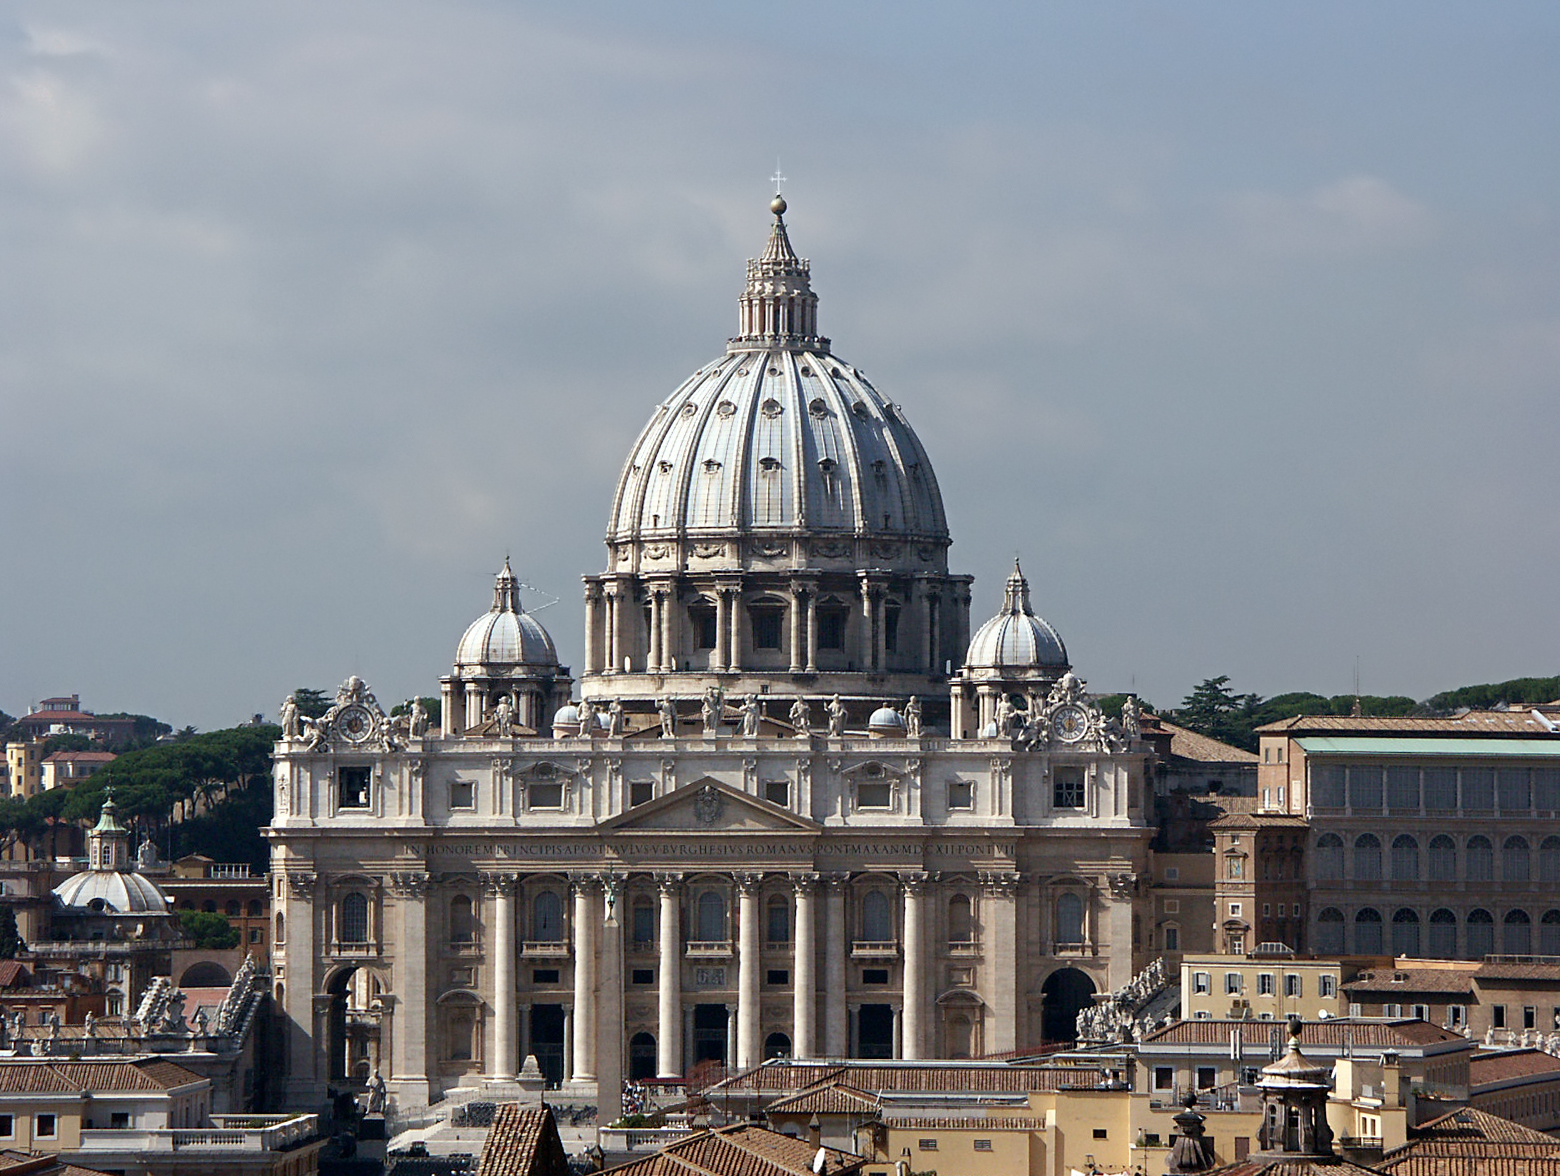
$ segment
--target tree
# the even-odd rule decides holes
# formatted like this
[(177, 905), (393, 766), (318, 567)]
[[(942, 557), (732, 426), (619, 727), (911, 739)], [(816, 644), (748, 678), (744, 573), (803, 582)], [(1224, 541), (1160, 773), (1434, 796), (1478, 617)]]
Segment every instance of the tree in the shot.
[(322, 716), (333, 704), (333, 699), (324, 692), (309, 688), (298, 688), (291, 693), (301, 716), (315, 718)]
[(0, 907), (0, 959), (15, 959), (19, 952), (25, 950), (26, 946), (19, 934), (14, 909), (9, 906)]
[(94, 742), (87, 735), (72, 733), (63, 733), (50, 736), (43, 741), (42, 754), (47, 756), (59, 751), (75, 752), (91, 750)]
[(1172, 720), (1182, 726), (1228, 743), (1253, 749), (1255, 745), (1254, 729), (1262, 699), (1256, 694), (1237, 695), (1230, 688), (1228, 674), (1202, 681), (1184, 700), (1180, 708), (1172, 713)]
[(192, 940), (197, 949), (220, 950), (235, 947), (239, 944), (240, 937), (238, 929), (234, 928), (225, 916), (214, 912), (184, 911), (178, 916), (185, 937)]

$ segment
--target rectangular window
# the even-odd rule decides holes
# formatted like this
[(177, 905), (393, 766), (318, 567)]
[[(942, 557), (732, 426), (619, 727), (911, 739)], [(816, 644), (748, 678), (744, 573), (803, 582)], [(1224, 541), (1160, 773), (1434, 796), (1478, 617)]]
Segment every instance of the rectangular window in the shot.
[(122, 1130), (129, 1129), (130, 1125), (130, 1114), (127, 1112), (111, 1112), (110, 1117), (110, 1129)]
[[(1262, 910), (1263, 917), (1271, 917), (1272, 913), (1272, 903), (1263, 903)], [(1282, 911), (1280, 911), (1280, 915), (1282, 915)]]
[(650, 780), (637, 780), (630, 782), (630, 807), (635, 807), (649, 802), (654, 797), (654, 782)]
[(934, 1151), (938, 1150), (938, 1141), (934, 1138), (923, 1138), (918, 1140), (918, 1150), (923, 1151)]
[(1494, 1028), (1503, 1029), (1506, 1027), (1506, 1007), (1502, 1004), (1497, 1004), (1492, 1006), (1492, 1024)]
[(563, 786), (561, 782), (530, 782), (527, 787), (527, 807), (531, 809), (561, 809), (563, 804)]
[(1098, 1140), (1103, 1140), (1108, 1138), (1107, 1128), (1094, 1128), (1092, 1132), (1093, 1139)]
[(467, 810), (475, 807), (475, 786), (473, 781), (456, 779), (450, 782), (450, 809), (455, 810)]
[(1233, 918), (1238, 918), (1242, 917), (1243, 907), (1240, 902), (1229, 902), (1229, 915)]
[(1173, 1090), (1174, 1084), (1174, 1068), (1169, 1066), (1156, 1066), (1153, 1071), (1154, 1075), (1154, 1090)]
[(1197, 972), (1193, 974), (1193, 990), (1195, 994), (1208, 994), (1210, 990), (1211, 978), (1209, 973), (1203, 972)]
[(790, 799), (790, 783), (787, 779), (766, 781), (764, 786), (765, 792), (765, 799), (770, 803), (783, 807), (789, 807)]
[(1269, 973), (1259, 973), (1258, 978), (1258, 994), (1266, 996), (1273, 995), (1275, 990), (1274, 984), (1275, 980), (1274, 975)]
[(1285, 974), (1285, 996), (1297, 998), (1303, 996), (1303, 981), (1300, 974)]
[(248, 940), (250, 944), (258, 944), (262, 943), (262, 929), (253, 927), (249, 929), (249, 936)]
[(1450, 1005), (1447, 1011), (1447, 1023), (1449, 1027), (1457, 1028), (1462, 1026), (1466, 1018), (1466, 1010), (1465, 1006), (1459, 1005)]
[(1523, 1029), (1532, 1029), (1536, 1028), (1536, 1007), (1532, 1006), (1525, 1006), (1523, 1012)]
[(1164, 933), (1164, 946), (1166, 951), (1179, 951), (1179, 928), (1173, 925), (1165, 926)]
[(15, 1134), (14, 1116), (10, 1114), (0, 1114), (0, 1138), (13, 1138)]
[(857, 807), (863, 809), (889, 809), (891, 802), (891, 786), (885, 782), (862, 782), (857, 784)]
[(838, 606), (828, 607), (820, 605), (817, 610), (817, 639), (819, 648), (823, 650), (844, 650), (845, 641), (847, 610)]
[(783, 610), (771, 608), (755, 608), (750, 610), (752, 623), (754, 647), (761, 650), (779, 650), (781, 646)]
[(878, 969), (871, 968), (862, 970), (862, 985), (887, 985), (889, 981), (889, 969)]
[(689, 608), (689, 617), (695, 638), (696, 646), (699, 650), (711, 650), (715, 648), (717, 640), (717, 614), (714, 608), (702, 605), (696, 605)]
[(766, 969), (766, 984), (773, 987), (782, 987), (789, 984), (789, 969)]
[(1426, 1021), (1430, 1020), (1430, 1006), (1423, 1004), (1416, 1004), (1411, 1006), (1411, 1015), (1415, 1018)]
[(949, 810), (970, 810), (973, 806), (973, 784), (968, 781), (953, 780), (948, 783), (947, 806)]
[(1347, 1015), (1352, 1018), (1362, 1016), (1362, 1007), (1360, 1003), (1351, 1001), (1348, 1005), (1348, 1011)]
[(1053, 804), (1055, 808), (1080, 809), (1084, 807), (1084, 770), (1081, 765), (1058, 766), (1054, 769)]
[(1237, 995), (1243, 990), (1242, 977), (1240, 973), (1232, 972), (1226, 974), (1224, 980), (1224, 990), (1227, 995), (1233, 994)]
[(1402, 1017), (1402, 1005), (1399, 1003), (1385, 1003), (1383, 1015), (1390, 1018)]
[(1205, 1090), (1214, 1088), (1216, 1084), (1216, 1068), (1211, 1066), (1199, 1066), (1196, 1070), (1196, 1085), (1198, 1089)]
[(654, 970), (646, 968), (644, 969), (632, 969), (631, 974), (631, 984), (638, 985), (646, 986), (654, 984)]
[(556, 969), (534, 969), (532, 975), (533, 985), (557, 985), (560, 981), (560, 971)]
[(977, 1138), (973, 1140), (973, 1150), (979, 1152), (989, 1152), (993, 1150), (992, 1139), (985, 1139)]
[(343, 766), (338, 769), (338, 807), (344, 809), (368, 808), (370, 801), (370, 768), (366, 766)]
[(57, 1131), (57, 1118), (55, 1114), (49, 1113), (41, 1113), (35, 1117), (35, 1137), (40, 1138), (55, 1138)]
[(1319, 995), (1323, 997), (1332, 997), (1336, 995), (1336, 978), (1331, 975), (1323, 975), (1319, 977), (1318, 986)]

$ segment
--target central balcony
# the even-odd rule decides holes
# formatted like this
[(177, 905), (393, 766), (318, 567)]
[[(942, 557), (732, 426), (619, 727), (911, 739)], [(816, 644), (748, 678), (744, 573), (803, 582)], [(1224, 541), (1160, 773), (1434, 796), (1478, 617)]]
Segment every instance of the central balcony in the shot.
[(688, 941), (686, 948), (686, 957), (690, 959), (729, 959), (734, 955), (733, 946), (731, 940), (709, 940), (707, 941)]
[(566, 940), (553, 940), (551, 941), (524, 941), (522, 945), (522, 957), (532, 959), (569, 959), (572, 954), (571, 945)]
[(899, 954), (899, 946), (897, 940), (856, 940), (852, 942), (851, 955), (853, 959), (896, 959)]

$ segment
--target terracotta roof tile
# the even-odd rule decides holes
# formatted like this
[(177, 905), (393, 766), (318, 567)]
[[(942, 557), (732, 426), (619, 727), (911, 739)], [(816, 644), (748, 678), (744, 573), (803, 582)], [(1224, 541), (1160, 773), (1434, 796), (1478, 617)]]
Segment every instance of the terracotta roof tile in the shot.
[[(708, 1132), (677, 1141), (654, 1155), (608, 1170), (616, 1176), (810, 1176), (817, 1149), (808, 1142), (745, 1123)], [(841, 1176), (858, 1171), (864, 1159), (851, 1153), (825, 1147), (824, 1176)]]
[(799, 1114), (840, 1115), (877, 1113), (879, 1106), (878, 1099), (850, 1085), (829, 1083), (777, 1101), (765, 1108), (767, 1114)]
[(1487, 1173), (1497, 1176), (1560, 1176), (1560, 1140), (1476, 1108), (1466, 1107), (1449, 1112), (1412, 1130), (1409, 1142), (1383, 1155), (1378, 1170), (1396, 1176), (1482, 1176)]
[(1546, 981), (1560, 984), (1560, 964), (1527, 962), (1506, 962), (1498, 961), (1484, 962), (1474, 974), (1480, 981), (1503, 980)]
[(1259, 757), (1255, 754), (1200, 733), (1174, 724), (1160, 717), (1159, 726), (1171, 735), (1170, 755), (1201, 762), (1217, 762), (1257, 764)]
[(201, 1076), (173, 1062), (156, 1059), (139, 1061), (68, 1062), (46, 1060), (0, 1060), (0, 1093), (143, 1091), (159, 1091), (202, 1081)]
[(1272, 734), (1311, 732), (1349, 732), (1366, 734), (1441, 735), (1517, 735), (1528, 737), (1552, 735), (1551, 729), (1532, 716), (1529, 709), (1507, 711), (1472, 711), (1456, 717), (1373, 717), (1305, 715), (1293, 717), (1258, 727), (1257, 732)]
[(567, 1176), (568, 1164), (551, 1108), (545, 1105), (527, 1106), (512, 1103), (499, 1105), (478, 1163), (477, 1176)]
[[(1301, 1042), (1302, 1051), (1310, 1047), (1337, 1048), (1347, 1043), (1356, 1048), (1393, 1048), (1467, 1041), (1461, 1034), (1415, 1019), (1389, 1020), (1335, 1018), (1306, 1023)], [(1179, 1021), (1143, 1037), (1144, 1045), (1219, 1044), (1228, 1045), (1232, 1029), (1243, 1029), (1248, 1042), (1259, 1042), (1275, 1032), (1284, 1033), (1282, 1022), (1221, 1019), (1195, 1019)]]
[[(1363, 971), (1352, 980), (1340, 985), (1344, 990), (1353, 993), (1422, 993), (1471, 995), (1473, 975), (1472, 969), (1434, 968), (1383, 968)], [(1393, 979), (1400, 976), (1404, 979)]]
[(1539, 1074), (1554, 1074), (1560, 1078), (1560, 1059), (1541, 1050), (1533, 1049), (1520, 1049), (1475, 1055), (1469, 1062), (1469, 1083), (1473, 1087)]

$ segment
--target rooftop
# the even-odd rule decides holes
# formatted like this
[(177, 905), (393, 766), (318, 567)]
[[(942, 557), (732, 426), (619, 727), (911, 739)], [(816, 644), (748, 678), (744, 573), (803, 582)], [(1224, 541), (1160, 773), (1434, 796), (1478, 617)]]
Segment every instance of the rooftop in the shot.
[[(833, 1148), (814, 1146), (808, 1142), (752, 1125), (740, 1124), (695, 1135), (672, 1144), (655, 1154), (607, 1171), (624, 1176), (812, 1176), (832, 1176), (859, 1171), (864, 1158)], [(821, 1151), (823, 1164), (815, 1166), (815, 1159)]]

